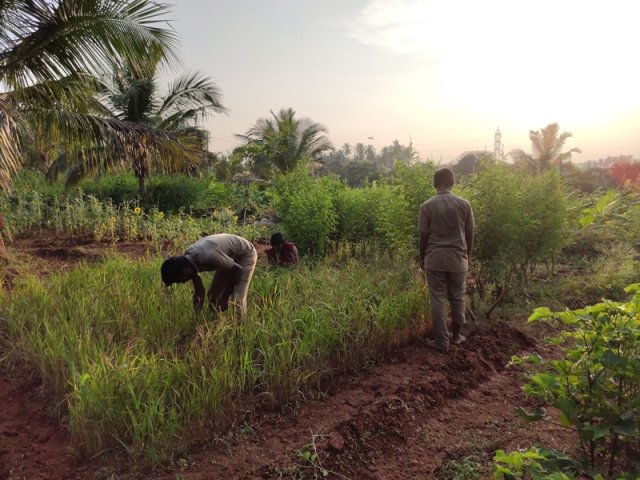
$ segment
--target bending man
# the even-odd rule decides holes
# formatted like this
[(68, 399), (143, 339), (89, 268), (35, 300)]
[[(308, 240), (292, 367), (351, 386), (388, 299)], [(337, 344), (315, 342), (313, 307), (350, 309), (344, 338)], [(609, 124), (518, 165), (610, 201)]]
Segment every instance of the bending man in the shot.
[(175, 256), (164, 261), (161, 268), (162, 281), (168, 286), (174, 283), (184, 283), (191, 280), (194, 288), (193, 302), (196, 311), (200, 311), (204, 305), (205, 297), (205, 291), (200, 272), (216, 271), (207, 294), (210, 307), (223, 311), (227, 309), (230, 302), (238, 306), (244, 315), (246, 311), (248, 288), (252, 278), (257, 259), (257, 253), (251, 242), (239, 236), (231, 234), (215, 234), (203, 238), (194, 243), (187, 248), (183, 256)]

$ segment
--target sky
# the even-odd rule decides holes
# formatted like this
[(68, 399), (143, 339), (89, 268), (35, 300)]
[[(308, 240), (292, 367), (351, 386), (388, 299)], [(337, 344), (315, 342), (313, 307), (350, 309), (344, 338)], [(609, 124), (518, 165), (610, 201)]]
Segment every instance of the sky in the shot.
[(293, 108), (297, 114), (325, 125), (336, 148), (347, 142), (373, 144), (378, 149), (397, 140), (406, 146), (411, 141), (422, 158), (442, 162), (453, 161), (467, 150), (493, 150), (495, 129), (500, 128), (505, 153), (516, 148), (530, 151), (529, 131), (543, 128), (550, 123), (558, 122), (562, 131), (573, 133), (565, 148), (580, 148), (583, 153), (572, 158), (577, 162), (619, 155), (640, 155), (640, 37), (636, 24), (640, 7), (636, 0), (587, 1), (583, 0), (420, 0), (174, 0), (171, 15), (172, 25), (181, 39), (182, 68), (163, 74), (163, 82), (183, 71), (200, 71), (210, 76), (222, 90), (222, 101), (230, 113), (208, 118), (204, 125), (211, 133), (210, 150), (228, 153), (241, 142), (234, 135), (246, 132), (257, 120), (283, 108)]

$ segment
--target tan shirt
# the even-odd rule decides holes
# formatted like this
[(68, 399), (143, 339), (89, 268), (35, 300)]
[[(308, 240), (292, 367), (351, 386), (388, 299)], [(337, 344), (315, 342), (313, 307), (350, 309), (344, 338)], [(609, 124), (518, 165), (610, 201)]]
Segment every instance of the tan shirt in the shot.
[(468, 268), (468, 252), (466, 239), (468, 235), (473, 239), (474, 219), (472, 209), (468, 201), (452, 194), (450, 190), (442, 190), (421, 205), (419, 217), (419, 229), (421, 233), (429, 232), (425, 255), (425, 266), (426, 270), (457, 272), (466, 272)]
[(245, 257), (253, 254), (254, 248), (251, 242), (239, 236), (231, 234), (215, 234), (203, 238), (194, 243), (187, 248), (184, 255), (188, 259), (198, 272), (218, 270), (223, 271), (228, 271), (232, 269), (234, 262), (236, 263)]

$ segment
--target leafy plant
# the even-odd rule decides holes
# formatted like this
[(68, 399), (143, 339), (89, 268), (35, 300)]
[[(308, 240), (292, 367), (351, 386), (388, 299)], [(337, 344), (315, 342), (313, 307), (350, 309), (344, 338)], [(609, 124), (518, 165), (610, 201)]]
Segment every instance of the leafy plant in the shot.
[[(608, 476), (614, 474), (619, 463), (621, 452), (637, 443), (640, 433), (638, 429), (640, 418), (640, 284), (634, 284), (624, 289), (632, 297), (624, 303), (606, 301), (582, 309), (553, 312), (545, 307), (537, 308), (528, 321), (556, 321), (566, 328), (553, 342), (565, 346), (565, 358), (549, 361), (551, 371), (534, 374), (525, 388), (526, 393), (544, 400), (560, 410), (560, 424), (577, 432), (583, 456), (590, 468), (606, 471)], [(531, 413), (520, 410), (527, 421), (534, 421), (544, 417), (544, 411)]]
[(280, 176), (277, 181), (278, 197), (276, 203), (276, 209), (281, 217), (285, 229), (290, 237), (298, 246), (301, 252), (317, 255), (324, 255), (327, 243), (334, 231), (336, 223), (336, 218), (331, 191), (322, 181), (310, 177), (304, 168), (300, 168), (289, 174)]
[[(496, 467), (494, 473), (494, 478), (502, 478), (505, 480), (573, 480), (577, 477), (563, 471), (563, 470), (575, 464), (569, 457), (553, 451), (536, 448), (530, 448), (530, 450), (506, 452), (503, 450), (497, 450), (494, 457), (496, 463)], [(595, 476), (593, 480), (602, 480), (602, 476)]]

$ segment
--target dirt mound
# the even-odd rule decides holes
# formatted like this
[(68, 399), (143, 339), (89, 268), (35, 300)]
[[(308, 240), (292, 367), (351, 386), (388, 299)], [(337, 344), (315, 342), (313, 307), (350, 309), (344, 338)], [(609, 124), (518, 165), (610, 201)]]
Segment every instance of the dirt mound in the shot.
[[(387, 459), (409, 444), (415, 432), (415, 424), (433, 415), (436, 410), (447, 406), (453, 401), (463, 397), (471, 390), (479, 386), (504, 367), (514, 353), (534, 346), (534, 342), (521, 332), (505, 324), (499, 324), (486, 329), (470, 339), (463, 347), (453, 347), (447, 355), (436, 353), (418, 344), (412, 345), (397, 352), (386, 363), (375, 368), (375, 374), (362, 378), (357, 388), (364, 392), (369, 392), (369, 396), (359, 393), (353, 397), (342, 400), (343, 394), (338, 395), (349, 412), (345, 419), (325, 426), (321, 434), (315, 436), (310, 445), (300, 447), (301, 458), (317, 469), (353, 478), (366, 479), (391, 478), (388, 471), (383, 478), (371, 470), (382, 458)], [(282, 466), (268, 466), (258, 473), (264, 478), (276, 478)], [(338, 418), (340, 409), (336, 406), (331, 412)], [(304, 453), (305, 448), (314, 450), (310, 457)]]
[(49, 479), (75, 478), (76, 473), (83, 472), (75, 464), (74, 458), (70, 455), (68, 435), (66, 431), (52, 419), (48, 400), (41, 395), (39, 384), (25, 380), (16, 380), (10, 381), (6, 378), (0, 378), (0, 478), (15, 479)]
[[(491, 448), (503, 448), (506, 441), (503, 436), (496, 437), (493, 417), (499, 418), (522, 400), (520, 391), (521, 379), (503, 370), (511, 355), (534, 348), (536, 343), (520, 331), (506, 324), (498, 324), (484, 329), (461, 346), (452, 348), (448, 354), (437, 353), (419, 342), (403, 346), (354, 374), (345, 374), (331, 382), (323, 396), (284, 407), (280, 412), (256, 412), (247, 417), (246, 422), (184, 459), (166, 473), (146, 472), (145, 478), (174, 479), (178, 471), (183, 479), (290, 478), (340, 478), (367, 479), (444, 478), (431, 476), (450, 459), (466, 453), (461, 433), (478, 431), (487, 422), (493, 430), (488, 435), (493, 443)], [(4, 378), (0, 383), (0, 478), (95, 478), (96, 472), (106, 475), (129, 475), (136, 467), (103, 458), (101, 467), (91, 462), (79, 465), (70, 453), (67, 432), (51, 420), (49, 406), (37, 383)]]
[[(498, 324), (480, 330), (462, 346), (452, 348), (448, 354), (437, 353), (420, 342), (405, 345), (354, 375), (345, 375), (333, 381), (324, 397), (289, 406), (277, 414), (263, 412), (182, 462), (181, 477), (187, 479), (322, 478), (382, 479), (437, 478), (434, 473), (461, 444), (458, 425), (465, 424), (472, 432), (478, 429), (470, 423), (488, 421), (493, 430), (492, 415), (500, 418), (522, 402), (521, 381), (516, 372), (505, 372), (504, 368), (513, 354), (535, 348), (535, 342), (517, 329), (505, 324)], [(472, 410), (457, 415), (458, 405), (486, 385), (491, 386), (464, 408)], [(490, 441), (503, 440), (498, 449), (507, 445), (505, 439), (489, 432)], [(482, 414), (472, 409), (484, 403), (490, 404)], [(174, 478), (175, 472), (157, 477), (165, 479)], [(456, 436), (444, 433), (453, 426)], [(429, 455), (425, 442), (435, 448)], [(513, 416), (507, 424), (517, 422)], [(434, 443), (435, 437), (443, 442)]]

